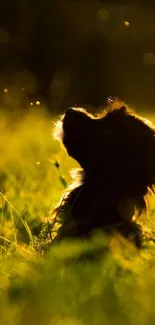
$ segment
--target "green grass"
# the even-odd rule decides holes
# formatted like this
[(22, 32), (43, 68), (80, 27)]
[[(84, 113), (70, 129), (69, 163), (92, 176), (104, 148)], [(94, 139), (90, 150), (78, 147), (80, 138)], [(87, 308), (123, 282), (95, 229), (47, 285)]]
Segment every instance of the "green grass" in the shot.
[[(41, 254), (39, 248), (41, 243), (36, 239), (41, 229), (40, 223), (48, 218), (49, 212), (59, 200), (64, 188), (71, 180), (69, 171), (78, 165), (64, 153), (61, 147), (52, 137), (53, 122), (55, 118), (50, 116), (44, 109), (37, 108), (21, 115), (13, 113), (8, 115), (0, 112), (0, 150), (1, 154), (0, 167), (0, 325), (25, 325), (29, 324), (48, 325), (83, 325), (140, 324), (151, 325), (155, 323), (155, 310), (154, 306), (155, 296), (155, 249), (154, 244), (150, 242), (147, 248), (139, 252), (120, 238), (116, 237), (111, 240), (100, 234), (96, 236), (89, 242), (63, 243), (58, 246), (53, 246), (45, 255)], [(79, 260), (79, 256), (103, 248), (104, 254), (97, 260), (91, 262), (87, 259)], [(150, 224), (154, 227), (154, 204), (152, 200)]]
[(12, 242), (21, 243), (28, 245), (32, 242), (32, 235), (39, 230), (40, 221), (48, 216), (49, 209), (53, 208), (60, 198), (61, 193), (63, 192), (64, 188), (70, 180), (69, 169), (76, 164), (66, 155), (65, 151), (61, 149), (59, 143), (53, 139), (52, 133), (54, 125), (53, 118), (48, 115), (43, 109), (34, 109), (21, 117), (13, 115), (11, 119), (8, 115), (1, 114), (0, 131), (1, 136), (0, 143), (1, 160), (0, 161), (0, 235), (5, 237)]

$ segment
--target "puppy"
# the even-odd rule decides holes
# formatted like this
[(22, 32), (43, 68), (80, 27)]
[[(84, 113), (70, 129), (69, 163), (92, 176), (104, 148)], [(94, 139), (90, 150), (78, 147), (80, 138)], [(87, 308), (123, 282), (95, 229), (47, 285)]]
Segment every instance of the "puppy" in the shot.
[(154, 193), (153, 186), (155, 182), (155, 128), (149, 121), (139, 116), (132, 110), (128, 108), (125, 104), (115, 100), (104, 109), (98, 115), (93, 115), (81, 108), (69, 108), (61, 119), (57, 124), (55, 135), (63, 144), (67, 151), (68, 155), (75, 159), (82, 168), (76, 177), (77, 183), (66, 191), (59, 204), (53, 212), (60, 226), (57, 232), (56, 240), (59, 241), (66, 238), (84, 238), (89, 236), (95, 231), (100, 229), (111, 235), (115, 230), (134, 243), (137, 247), (141, 247), (141, 229), (133, 218), (136, 210), (137, 218), (147, 210), (146, 195), (150, 189)]

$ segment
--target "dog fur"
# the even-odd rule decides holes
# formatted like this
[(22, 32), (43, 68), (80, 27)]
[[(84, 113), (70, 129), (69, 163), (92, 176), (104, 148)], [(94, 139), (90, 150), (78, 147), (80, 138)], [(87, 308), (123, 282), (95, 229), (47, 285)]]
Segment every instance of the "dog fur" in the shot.
[(98, 114), (94, 115), (81, 108), (69, 108), (61, 119), (57, 124), (55, 134), (63, 144), (69, 155), (77, 161), (81, 167), (75, 178), (77, 182), (67, 190), (61, 199), (61, 201), (54, 211), (53, 214), (60, 223), (56, 238), (57, 241), (67, 238), (84, 238), (89, 236), (96, 230), (101, 229), (106, 232), (112, 234), (115, 230), (125, 237), (132, 240), (137, 247), (141, 247), (141, 228), (133, 218), (136, 211), (138, 217), (147, 211), (146, 196), (150, 189), (154, 194), (155, 172), (155, 129), (151, 122), (141, 117), (123, 103), (115, 100)]

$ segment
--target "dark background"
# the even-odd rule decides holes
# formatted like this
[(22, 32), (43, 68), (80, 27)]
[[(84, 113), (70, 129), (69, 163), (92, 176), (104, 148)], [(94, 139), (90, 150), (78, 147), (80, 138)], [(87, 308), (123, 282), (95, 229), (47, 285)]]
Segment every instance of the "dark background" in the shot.
[[(2, 107), (11, 106), (25, 108), (32, 102), (39, 100), (52, 111), (58, 113), (68, 106), (78, 105), (83, 106), (93, 106), (97, 107), (105, 102), (108, 96), (116, 96), (141, 110), (149, 110), (154, 112), (155, 104), (155, 1), (127, 1), (63, 0), (0, 0), (0, 103)], [(129, 26), (125, 25), (125, 21), (129, 22)], [(8, 92), (3, 90), (7, 88)]]

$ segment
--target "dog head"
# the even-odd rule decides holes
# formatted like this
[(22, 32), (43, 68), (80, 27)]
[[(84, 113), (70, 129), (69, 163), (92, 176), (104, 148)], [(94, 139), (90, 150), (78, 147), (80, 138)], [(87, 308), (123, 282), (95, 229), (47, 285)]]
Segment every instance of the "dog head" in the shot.
[(127, 106), (117, 102), (113, 102), (113, 104), (95, 116), (90, 114), (86, 110), (79, 108), (69, 108), (59, 123), (59, 128), (61, 124), (61, 140), (69, 155), (77, 161), (84, 170), (85, 173), (98, 182), (108, 184), (113, 191), (117, 191), (121, 195), (126, 196), (137, 196), (146, 194), (148, 187), (152, 187), (155, 181), (155, 129), (149, 121), (137, 115), (134, 111), (130, 110)]

